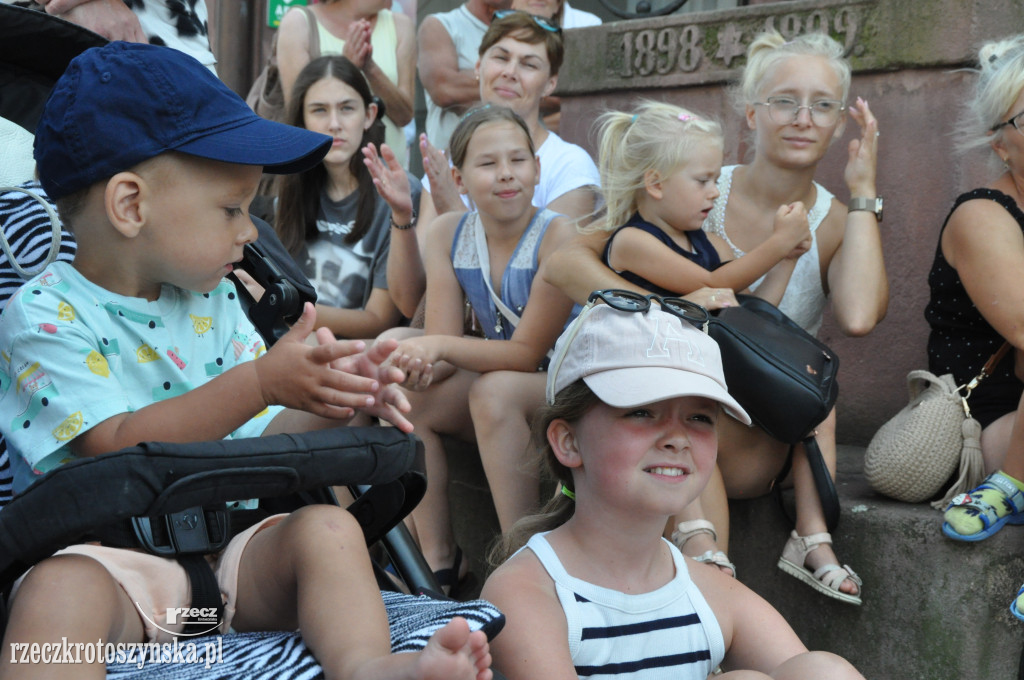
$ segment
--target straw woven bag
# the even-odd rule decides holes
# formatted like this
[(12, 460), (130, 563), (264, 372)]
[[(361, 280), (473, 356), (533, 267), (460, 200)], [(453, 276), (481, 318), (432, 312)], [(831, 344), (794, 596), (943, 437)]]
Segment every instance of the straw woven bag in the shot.
[(916, 503), (930, 499), (940, 492), (942, 486), (959, 467), (958, 478), (941, 499), (932, 504), (942, 510), (953, 496), (971, 490), (983, 480), (984, 472), (980, 441), (981, 425), (971, 417), (967, 402), (968, 395), (993, 369), (1010, 347), (1006, 343), (986, 363), (980, 374), (967, 385), (958, 388), (951, 374), (937, 376), (925, 370), (910, 371), (907, 382), (910, 401), (903, 409), (881, 427), (869, 443), (865, 456), (865, 475), (872, 488), (882, 494), (901, 501)]

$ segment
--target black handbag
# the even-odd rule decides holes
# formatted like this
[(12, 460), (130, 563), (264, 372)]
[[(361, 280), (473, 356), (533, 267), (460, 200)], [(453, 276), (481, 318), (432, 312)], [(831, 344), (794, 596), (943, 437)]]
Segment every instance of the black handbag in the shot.
[(754, 296), (738, 295), (740, 306), (723, 308), (710, 321), (708, 333), (719, 344), (725, 377), (730, 393), (749, 414), (753, 423), (775, 439), (791, 445), (790, 457), (776, 481), (775, 487), (789, 473), (793, 444), (804, 443), (829, 531), (834, 530), (839, 518), (838, 495), (814, 437), (814, 430), (830, 413), (838, 396), (838, 358), (830, 348), (808, 333), (772, 304)]

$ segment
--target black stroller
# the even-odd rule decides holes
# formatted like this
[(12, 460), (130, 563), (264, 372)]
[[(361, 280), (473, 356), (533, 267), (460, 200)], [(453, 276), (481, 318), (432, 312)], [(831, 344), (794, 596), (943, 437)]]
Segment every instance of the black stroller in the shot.
[[(217, 551), (234, 535), (269, 513), (289, 511), (308, 503), (336, 503), (330, 486), (348, 486), (357, 500), (349, 509), (359, 519), (370, 545), (379, 545), (378, 574), (391, 627), (393, 651), (416, 650), (453, 616), (462, 616), (493, 638), (503, 624), (503, 616), (483, 600), (464, 603), (414, 594), (440, 592), (436, 580), (400, 522), (421, 498), (426, 484), (419, 440), (394, 428), (340, 428), (312, 433), (192, 444), (147, 443), (96, 458), (70, 462), (50, 472), (5, 506), (2, 491), (10, 473), (5, 451), (0, 450), (0, 586), (5, 596), (17, 576), (64, 545), (97, 539), (111, 545), (137, 547), (181, 560), (193, 579), (194, 607), (219, 606), (219, 595), (214, 588), (215, 602), (202, 602), (204, 554)], [(0, 4), (0, 115), (33, 131), (48, 92), (70, 59), (86, 48), (105, 42), (100, 36), (40, 12)], [(108, 678), (192, 678), (315, 678), (323, 675), (297, 633), (230, 634), (218, 641), (219, 664), (207, 669), (204, 665), (108, 663)], [(267, 225), (257, 221), (261, 238), (246, 248), (244, 269), (267, 290), (258, 302), (239, 284), (239, 297), (269, 346), (282, 335), (307, 300), (315, 300), (315, 293)], [(68, 257), (74, 250), (70, 241), (50, 249), (50, 219), (41, 207), (20, 215), (16, 223), (3, 222), (4, 235), (14, 251), (14, 260), (29, 268), (50, 256)], [(228, 510), (227, 501), (260, 497), (260, 511)], [(14, 267), (9, 257), (0, 259), (0, 278), (11, 275)], [(0, 597), (0, 633), (7, 616)], [(413, 595), (396, 593), (396, 580)], [(0, 219), (7, 198), (0, 194)]]

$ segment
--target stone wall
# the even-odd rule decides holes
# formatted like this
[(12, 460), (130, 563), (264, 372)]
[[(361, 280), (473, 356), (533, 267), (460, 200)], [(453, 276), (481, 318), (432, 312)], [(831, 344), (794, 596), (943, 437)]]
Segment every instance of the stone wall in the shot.
[[(567, 57), (559, 81), (563, 112), (560, 135), (594, 152), (593, 121), (603, 110), (628, 108), (636, 98), (647, 97), (675, 102), (721, 120), (726, 133), (726, 162), (742, 161), (748, 152), (745, 124), (725, 95), (725, 86), (744, 64), (744, 48), (763, 28), (774, 27), (788, 37), (812, 30), (826, 30), (844, 45), (855, 69), (851, 95), (866, 98), (880, 122), (879, 192), (885, 199), (885, 221), (881, 226), (891, 294), (888, 316), (867, 338), (845, 338), (828, 316), (820, 336), (836, 350), (842, 360), (838, 439), (843, 443), (865, 444), (877, 428), (906, 402), (905, 376), (909, 370), (925, 367), (927, 328), (922, 313), (928, 298), (927, 278), (942, 221), (956, 195), (988, 180), (983, 157), (964, 159), (953, 153), (950, 135), (971, 82), (971, 73), (959, 69), (970, 64), (980, 43), (1024, 29), (1024, 3), (1005, 0), (793, 0), (720, 11), (615, 23), (567, 32)], [(856, 134), (853, 122), (821, 164), (818, 179), (844, 201), (849, 198), (842, 179), (848, 141)]]

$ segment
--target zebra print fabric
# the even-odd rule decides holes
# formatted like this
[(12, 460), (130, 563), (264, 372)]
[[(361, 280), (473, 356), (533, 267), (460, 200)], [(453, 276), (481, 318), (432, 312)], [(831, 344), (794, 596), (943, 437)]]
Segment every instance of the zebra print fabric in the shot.
[[(258, 633), (234, 633), (221, 637), (209, 636), (197, 638), (191, 659), (183, 647), (188, 644), (188, 640), (179, 640), (182, 657), (187, 662), (173, 661), (171, 650), (165, 648), (164, 655), (169, 663), (150, 663), (148, 657), (140, 669), (139, 659), (107, 665), (107, 680), (315, 680), (324, 678), (322, 670), (296, 632), (262, 632)], [(421, 650), (431, 635), (457, 615), (466, 618), (473, 630), (483, 630), (491, 640), (504, 626), (504, 616), (491, 604), (482, 600), (459, 602), (384, 591), (382, 595), (387, 611), (391, 633), (393, 653)], [(212, 651), (208, 669), (206, 654)]]
[[(52, 230), (49, 215), (41, 204), (26, 193), (19, 191), (8, 191), (0, 194), (0, 227), (15, 259), (22, 268), (31, 272), (40, 270), (50, 252), (52, 241)], [(0, 312), (24, 281), (4, 254), (0, 254)], [(10, 501), (12, 496), (12, 479), (6, 443), (0, 435), (0, 509)], [(56, 259), (70, 262), (73, 258), (76, 248), (73, 237), (62, 229), (62, 237)], [(40, 184), (34, 181), (18, 185), (34, 193), (53, 205)]]

